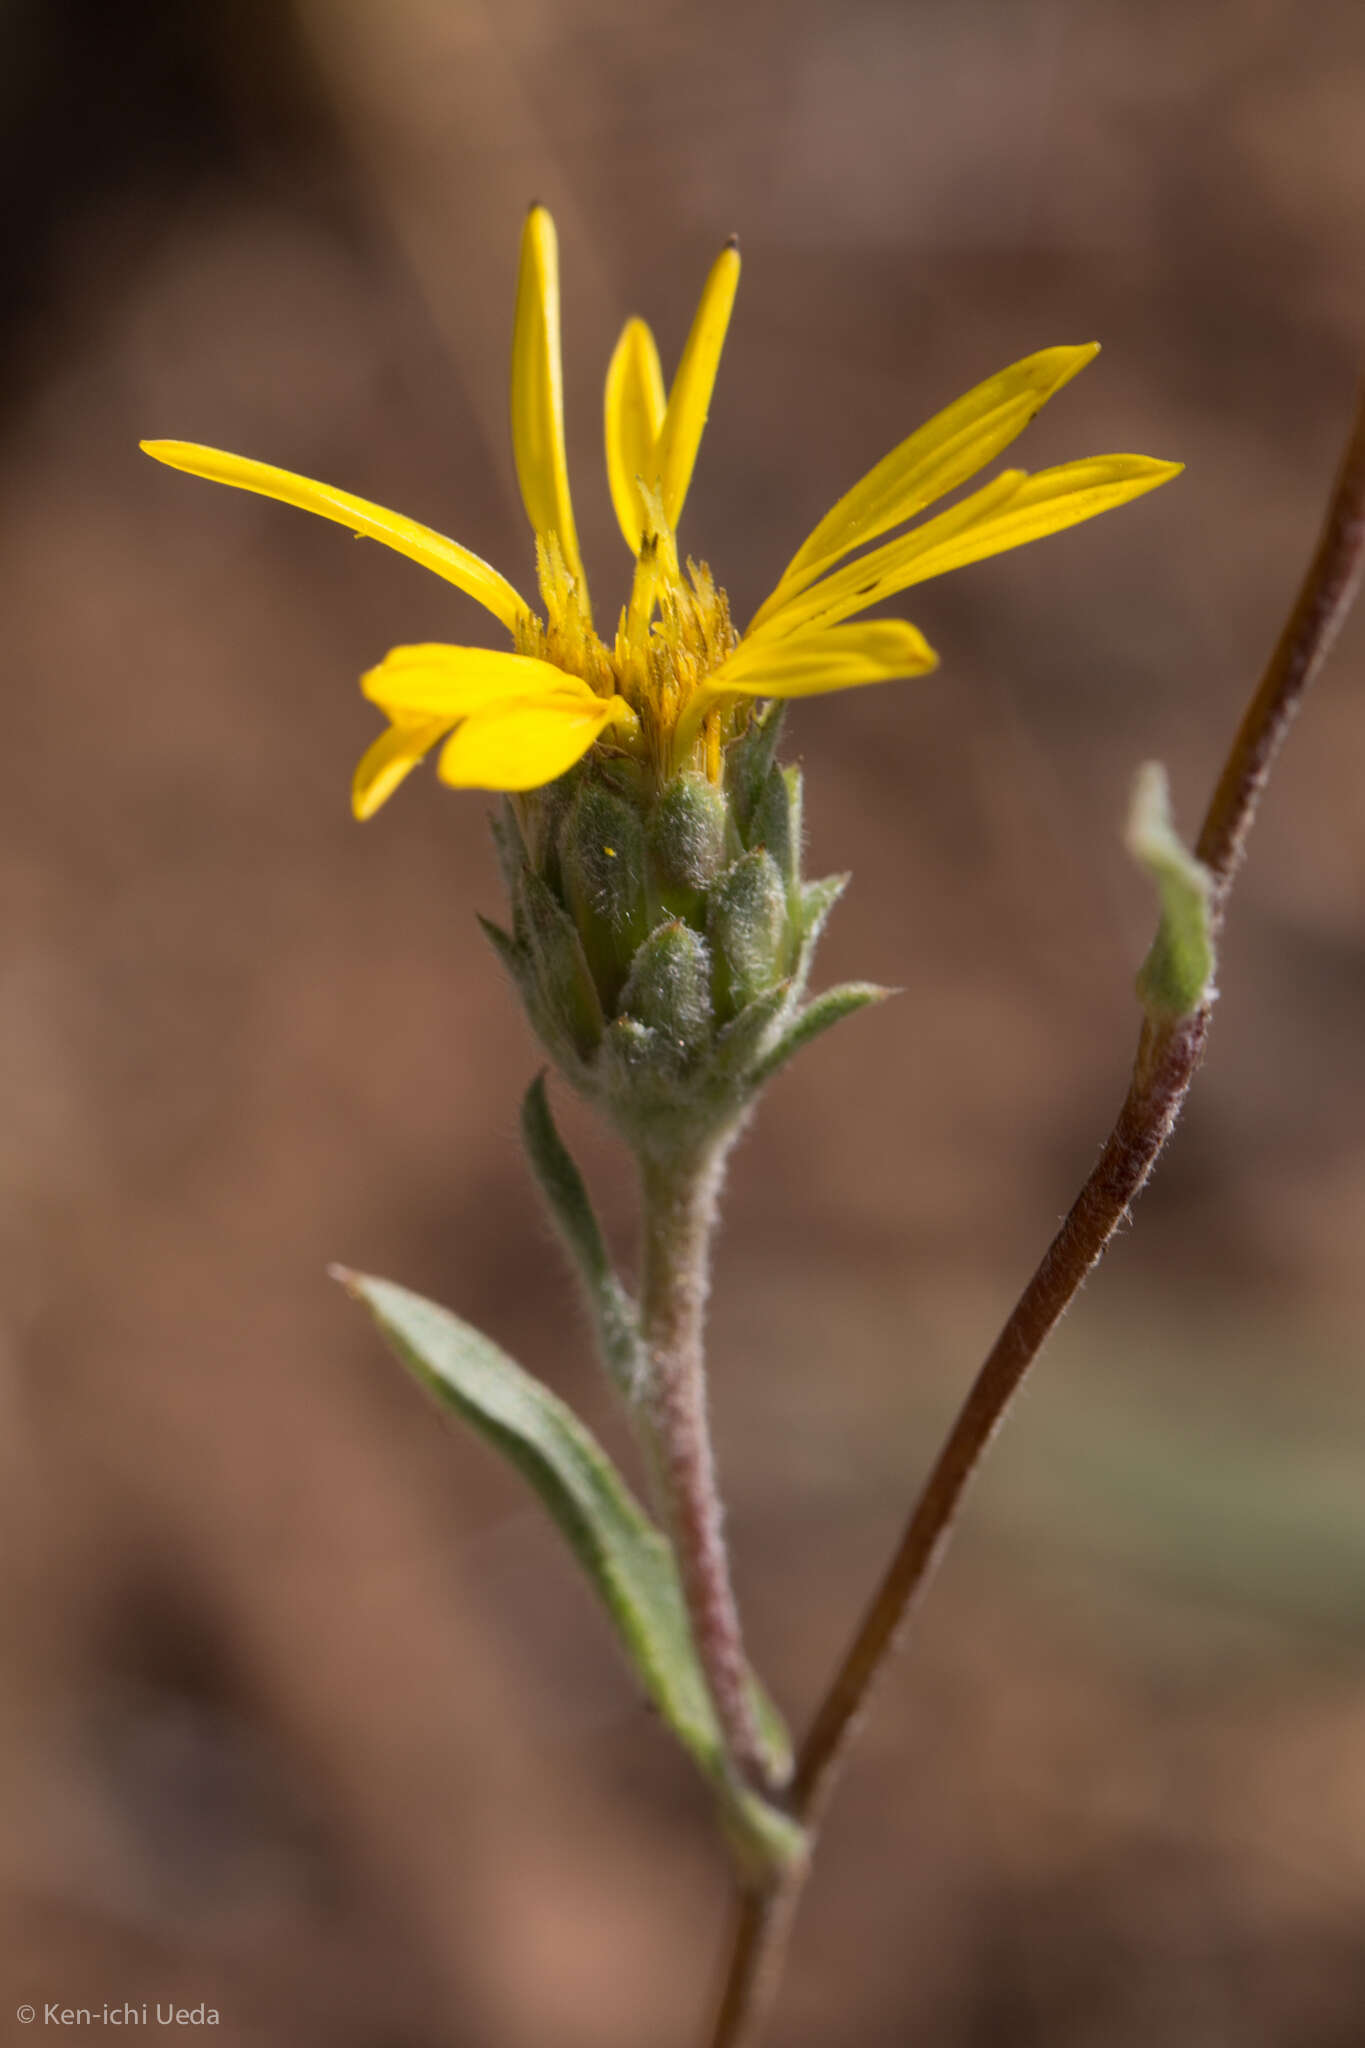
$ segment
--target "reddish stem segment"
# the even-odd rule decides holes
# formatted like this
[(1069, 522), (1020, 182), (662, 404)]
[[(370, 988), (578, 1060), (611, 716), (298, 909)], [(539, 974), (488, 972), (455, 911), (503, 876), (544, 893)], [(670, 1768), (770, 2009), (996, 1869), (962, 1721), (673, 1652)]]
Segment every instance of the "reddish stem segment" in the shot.
[(1186, 1019), (1144, 1032), (1133, 1079), (1113, 1130), (1096, 1165), (996, 1341), (969, 1392), (910, 1517), (897, 1550), (802, 1747), (794, 1789), (800, 1811), (813, 1814), (825, 1790), (828, 1775), (877, 1674), (892, 1651), (949, 1538), (961, 1498), (1032, 1363), (1142, 1189), (1175, 1122), (1204, 1044), (1209, 1014), (1206, 1006)]
[[(1208, 1034), (1208, 1003), (1188, 1018), (1144, 1026), (1128, 1094), (1103, 1153), (979, 1372), (910, 1516), (899, 1545), (812, 1723), (798, 1758), (792, 1808), (813, 1833), (870, 1694), (952, 1534), (961, 1499), (1048, 1335), (1075, 1296), (1146, 1181), (1178, 1117)], [(1213, 915), (1218, 924), (1276, 753), (1356, 594), (1365, 557), (1365, 391), (1363, 385), (1317, 549), (1260, 685), (1247, 708), (1216, 785), (1195, 849), (1214, 877)], [(763, 2028), (805, 1876), (805, 1869), (790, 1873), (776, 1890), (741, 1898), (726, 1980), (711, 2040), (713, 2048), (752, 2048)]]
[(646, 1358), (640, 1406), (657, 1485), (679, 1566), (697, 1652), (731, 1759), (756, 1786), (764, 1782), (762, 1749), (751, 1699), (738, 1610), (731, 1582), (706, 1406), (704, 1319), (709, 1286), (709, 1252), (728, 1140), (680, 1161), (642, 1160), (644, 1235), (640, 1311)]

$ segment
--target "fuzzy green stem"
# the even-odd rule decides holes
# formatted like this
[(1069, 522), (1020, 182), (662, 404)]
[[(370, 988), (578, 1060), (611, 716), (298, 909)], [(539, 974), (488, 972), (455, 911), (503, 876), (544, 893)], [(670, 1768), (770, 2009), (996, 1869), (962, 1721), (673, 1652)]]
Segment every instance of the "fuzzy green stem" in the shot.
[(750, 1695), (737, 1603), (732, 1588), (707, 1410), (704, 1352), (705, 1309), (709, 1292), (710, 1250), (730, 1133), (675, 1157), (642, 1157), (643, 1247), (640, 1304), (644, 1357), (638, 1407), (679, 1567), (698, 1656), (731, 1759), (743, 1775), (760, 1787), (764, 1781), (763, 1752)]

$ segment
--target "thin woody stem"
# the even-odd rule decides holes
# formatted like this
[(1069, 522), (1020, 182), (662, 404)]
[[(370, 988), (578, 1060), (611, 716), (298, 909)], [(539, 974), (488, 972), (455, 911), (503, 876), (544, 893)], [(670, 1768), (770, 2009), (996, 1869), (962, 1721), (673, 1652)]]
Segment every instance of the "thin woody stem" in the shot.
[(1220, 919), (1275, 757), (1308, 687), (1326, 658), (1358, 592), (1365, 560), (1365, 380), (1361, 383), (1354, 416), (1315, 553), (1260, 684), (1245, 712), (1208, 807), (1194, 851), (1215, 876), (1215, 917)]
[(1205, 1006), (1186, 1019), (1144, 1030), (1131, 1086), (1099, 1160), (992, 1348), (950, 1431), (876, 1595), (801, 1748), (794, 1790), (800, 1810), (815, 1813), (827, 1789), (828, 1779), (869, 1690), (949, 1539), (960, 1500), (1032, 1363), (1144, 1185), (1175, 1122), (1204, 1045), (1209, 1013)]
[[(868, 1699), (951, 1536), (960, 1502), (1038, 1353), (1139, 1194), (1173, 1128), (1202, 1053), (1209, 1022), (1208, 1002), (1189, 1017), (1144, 1025), (1131, 1083), (1115, 1127), (1095, 1167), (982, 1366), (908, 1520), (899, 1545), (812, 1723), (797, 1761), (792, 1809), (813, 1834)], [(1274, 757), (1356, 594), (1365, 557), (1365, 391), (1363, 384), (1321, 535), (1293, 609), (1227, 755), (1195, 849), (1214, 877), (1213, 918), (1219, 924)], [(727, 1975), (712, 2036), (712, 2048), (752, 2048), (763, 2028), (805, 1876), (805, 1869), (790, 1872), (770, 1893), (741, 1898)]]
[(728, 1138), (679, 1159), (641, 1161), (644, 1231), (640, 1308), (646, 1362), (638, 1406), (680, 1570), (697, 1653), (730, 1756), (742, 1774), (761, 1786), (764, 1776), (761, 1744), (751, 1699), (738, 1610), (731, 1582), (707, 1411), (704, 1354), (704, 1316), (709, 1287), (710, 1248)]

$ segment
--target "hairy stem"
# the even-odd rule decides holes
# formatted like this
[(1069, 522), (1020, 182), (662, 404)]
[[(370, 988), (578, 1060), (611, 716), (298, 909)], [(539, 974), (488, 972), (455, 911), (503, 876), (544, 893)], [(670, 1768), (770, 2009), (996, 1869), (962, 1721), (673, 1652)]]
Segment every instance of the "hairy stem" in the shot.
[(751, 1700), (738, 1611), (731, 1580), (707, 1413), (703, 1321), (709, 1289), (710, 1247), (729, 1137), (677, 1159), (642, 1158), (643, 1248), (640, 1305), (644, 1359), (638, 1406), (679, 1566), (697, 1652), (731, 1758), (742, 1774), (758, 1786), (763, 1782), (762, 1748)]
[[(814, 1718), (799, 1756), (791, 1803), (812, 1837), (869, 1697), (951, 1536), (960, 1502), (1049, 1333), (1069, 1305), (1143, 1186), (1178, 1117), (1208, 1034), (1208, 1003), (1188, 1017), (1144, 1026), (1127, 1097), (1102, 1155), (982, 1366), (911, 1513), (897, 1549)], [(1195, 849), (1214, 876), (1214, 921), (1220, 921), (1274, 757), (1357, 592), (1365, 551), (1365, 391), (1363, 384), (1316, 550), (1291, 613), (1226, 757)], [(769, 1893), (740, 1899), (730, 1957), (711, 2040), (712, 2048), (752, 2048), (763, 2030), (809, 1863), (778, 1881)]]

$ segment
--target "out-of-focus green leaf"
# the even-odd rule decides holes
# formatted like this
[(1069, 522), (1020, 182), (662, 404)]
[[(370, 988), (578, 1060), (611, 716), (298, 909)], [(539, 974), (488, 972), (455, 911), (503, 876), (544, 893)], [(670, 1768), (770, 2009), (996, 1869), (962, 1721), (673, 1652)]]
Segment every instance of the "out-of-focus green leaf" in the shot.
[[(804, 1838), (795, 1821), (735, 1780), (694, 1648), (677, 1568), (670, 1546), (640, 1507), (595, 1438), (560, 1399), (526, 1372), (484, 1335), (445, 1309), (391, 1282), (335, 1268), (346, 1289), (369, 1309), (389, 1345), (444, 1405), (453, 1409), (527, 1478), (567, 1539), (608, 1612), (628, 1657), (658, 1711), (719, 1793), (726, 1828), (739, 1856), (767, 1867), (789, 1863), (802, 1852)], [(771, 1780), (780, 1784), (790, 1772), (790, 1748), (779, 1716), (754, 1682), (754, 1704), (768, 1749)]]
[(1138, 994), (1150, 1017), (1174, 1020), (1191, 1015), (1210, 995), (1215, 967), (1210, 918), (1212, 879), (1207, 869), (1184, 846), (1173, 826), (1166, 770), (1160, 763), (1144, 764), (1136, 779), (1126, 832), (1127, 849), (1155, 880), (1162, 912), (1157, 936), (1137, 978)]
[(609, 1373), (627, 1399), (633, 1399), (640, 1371), (642, 1348), (635, 1308), (616, 1274), (604, 1240), (585, 1183), (553, 1120), (543, 1073), (531, 1084), (522, 1106), (522, 1133), (530, 1164), (551, 1215), (578, 1272), (589, 1303), (602, 1357)]

